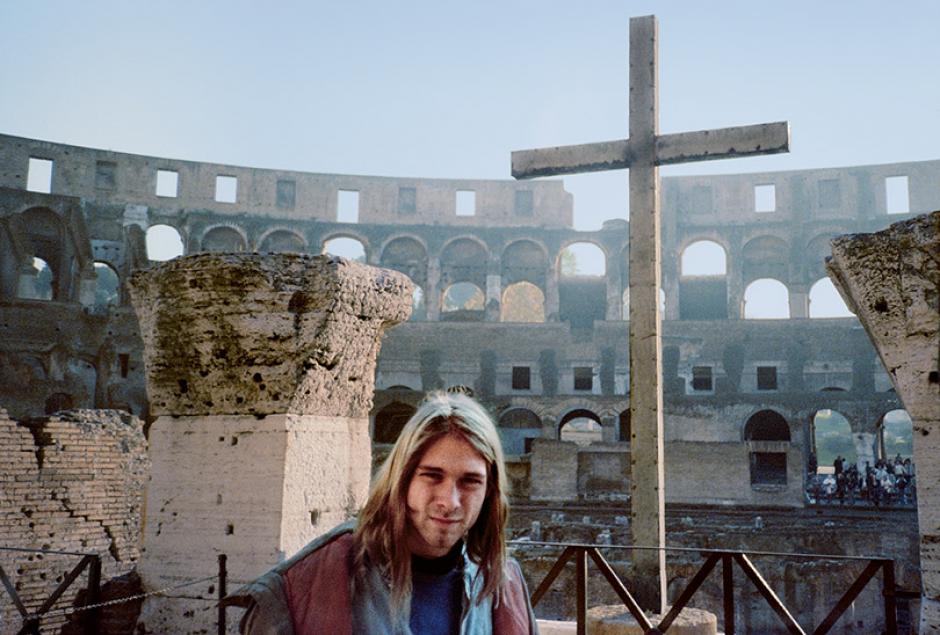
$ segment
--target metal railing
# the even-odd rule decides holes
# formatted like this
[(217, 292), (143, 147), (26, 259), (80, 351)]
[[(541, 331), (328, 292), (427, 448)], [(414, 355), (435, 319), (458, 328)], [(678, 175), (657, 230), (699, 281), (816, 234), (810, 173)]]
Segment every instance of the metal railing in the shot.
[[(80, 561), (64, 577), (62, 581), (34, 612), (27, 610), (15, 587), (1, 565), (0, 568), (0, 579), (22, 619), (22, 626), (16, 635), (39, 635), (41, 622), (65, 592), (87, 568), (88, 574), (85, 602), (90, 605), (96, 604), (99, 596), (101, 579), (101, 560), (99, 555), (75, 552), (9, 547), (0, 547), (0, 550), (16, 552), (59, 555), (79, 557)], [(98, 612), (95, 608), (85, 612), (83, 616), (84, 633), (93, 634), (97, 633)]]
[[(0, 564), (0, 579), (21, 618), (21, 627), (16, 635), (39, 635), (43, 620), (50, 617), (80, 614), (80, 622), (85, 635), (98, 635), (100, 611), (104, 608), (153, 596), (197, 600), (208, 600), (202, 597), (168, 596), (167, 592), (213, 580), (218, 580), (217, 595), (218, 606), (217, 619), (218, 635), (224, 635), (226, 631), (226, 613), (221, 601), (227, 594), (227, 555), (218, 554), (218, 573), (200, 579), (183, 581), (163, 588), (120, 598), (99, 602), (101, 591), (101, 559), (99, 555), (54, 550), (11, 547), (0, 547), (0, 551), (80, 557), (80, 561), (64, 578), (48, 598), (34, 611), (28, 610), (5, 570)], [(83, 605), (56, 609), (51, 609), (87, 567), (89, 573)]]
[[(521, 547), (562, 547), (563, 551), (548, 573), (531, 595), (531, 604), (536, 606), (571, 560), (575, 561), (577, 631), (578, 635), (585, 635), (587, 624), (587, 561), (591, 560), (643, 630), (645, 635), (660, 635), (666, 633), (720, 561), (722, 572), (721, 578), (723, 625), (725, 635), (736, 635), (735, 620), (734, 565), (741, 569), (783, 624), (788, 632), (794, 635), (822, 635), (828, 633), (869, 583), (880, 571), (883, 582), (884, 627), (887, 635), (898, 635), (897, 610), (897, 598), (919, 597), (919, 593), (901, 590), (896, 587), (894, 561), (886, 558), (812, 554), (667, 547), (662, 550), (669, 552), (699, 553), (705, 557), (704, 562), (672, 604), (670, 610), (654, 625), (614, 570), (601, 553), (599, 549), (621, 549), (632, 550), (657, 549), (652, 547), (576, 544), (528, 541), (518, 541), (510, 544)], [(750, 556), (766, 556), (786, 558), (806, 558), (866, 562), (866, 566), (845, 591), (835, 605), (818, 626), (804, 630), (751, 561)]]

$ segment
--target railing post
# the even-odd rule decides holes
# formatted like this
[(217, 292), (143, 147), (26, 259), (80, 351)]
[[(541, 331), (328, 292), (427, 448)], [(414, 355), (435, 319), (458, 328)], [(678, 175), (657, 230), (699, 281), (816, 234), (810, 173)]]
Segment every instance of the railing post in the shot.
[(722, 556), (722, 578), (724, 630), (725, 635), (735, 635), (735, 605), (734, 598), (733, 563), (732, 557), (729, 553)]
[(219, 582), (218, 583), (218, 635), (225, 635), (227, 627), (226, 620), (226, 606), (222, 601), (227, 595), (227, 554), (219, 554), (218, 559)]
[[(99, 555), (96, 554), (91, 556), (91, 561), (89, 565), (87, 586), (86, 593), (86, 605), (98, 604), (100, 596), (101, 570), (101, 560)], [(98, 633), (99, 609), (95, 608), (85, 611), (83, 622), (86, 635), (95, 635)]]
[(578, 548), (576, 564), (576, 587), (577, 609), (577, 635), (586, 635), (587, 630), (586, 625), (587, 585), (587, 548)]
[(896, 586), (894, 566), (894, 560), (885, 560), (883, 563), (883, 588), (885, 615), (885, 626), (887, 635), (897, 635), (897, 619)]

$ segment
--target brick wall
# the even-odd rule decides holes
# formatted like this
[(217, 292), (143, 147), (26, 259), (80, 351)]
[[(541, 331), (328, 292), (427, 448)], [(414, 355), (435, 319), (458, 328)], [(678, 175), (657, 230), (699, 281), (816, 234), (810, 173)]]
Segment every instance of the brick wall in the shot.
[[(103, 410), (79, 410), (64, 412), (51, 417), (20, 422), (13, 420), (0, 408), (0, 547), (17, 547), (100, 554), (102, 558), (102, 582), (132, 570), (138, 558), (143, 489), (150, 469), (140, 420), (124, 412)], [(81, 560), (76, 556), (0, 551), (0, 564), (14, 583), (27, 609), (34, 610), (48, 597), (67, 573)], [(0, 589), (0, 634), (14, 633), (19, 629), (20, 619), (9, 597)], [(88, 577), (83, 573), (55, 607), (69, 607)], [(46, 622), (42, 632), (56, 632), (63, 618)]]

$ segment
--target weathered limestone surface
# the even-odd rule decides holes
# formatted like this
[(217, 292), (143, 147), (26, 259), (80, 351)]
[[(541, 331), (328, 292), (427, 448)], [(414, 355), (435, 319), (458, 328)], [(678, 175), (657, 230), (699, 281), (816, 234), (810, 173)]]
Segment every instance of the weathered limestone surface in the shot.
[(842, 236), (832, 241), (832, 257), (827, 263), (830, 275), (848, 304), (854, 310), (875, 345), (896, 389), (913, 420), (914, 462), (917, 467), (918, 511), (921, 540), (922, 597), (921, 608), (921, 632), (940, 632), (940, 375), (938, 352), (940, 340), (940, 211), (894, 224), (879, 233)]
[[(148, 495), (143, 557), (139, 569), (146, 589), (154, 589), (215, 574), (218, 554), (227, 554), (230, 588), (236, 588), (290, 555), (313, 538), (352, 516), (365, 501), (370, 474), (369, 421), (376, 359), (384, 330), (409, 316), (413, 286), (404, 275), (336, 258), (293, 255), (217, 254), (182, 258), (134, 275), (131, 292), (144, 340), (148, 387), (153, 412), (159, 415), (150, 430), (153, 475)], [(187, 594), (204, 599), (188, 600), (153, 598), (144, 604), (140, 623), (147, 633), (197, 634), (215, 628), (212, 582), (191, 587)], [(238, 621), (232, 615), (230, 632)]]
[[(117, 411), (67, 411), (48, 418), (17, 422), (0, 409), (0, 542), (1, 546), (99, 554), (102, 558), (102, 581), (129, 572), (138, 560), (141, 508), (149, 466), (142, 422), (129, 414)], [(17, 590), (27, 608), (34, 610), (52, 593), (62, 579), (80, 560), (79, 556), (0, 551), (0, 564), (15, 582)], [(19, 630), (19, 615), (4, 590), (0, 595), (0, 634), (14, 633)], [(84, 584), (84, 576), (56, 603), (55, 608), (69, 607)], [(44, 628), (53, 629), (65, 621), (60, 617), (44, 621)]]
[(255, 415), (285, 413), (367, 417), (371, 405), (374, 368), (383, 330), (409, 317), (412, 283), (401, 273), (368, 267), (336, 257), (285, 254), (262, 256), (251, 254), (205, 254), (178, 259), (134, 275), (129, 286), (144, 340), (148, 391), (152, 415), (203, 415), (220, 413)]

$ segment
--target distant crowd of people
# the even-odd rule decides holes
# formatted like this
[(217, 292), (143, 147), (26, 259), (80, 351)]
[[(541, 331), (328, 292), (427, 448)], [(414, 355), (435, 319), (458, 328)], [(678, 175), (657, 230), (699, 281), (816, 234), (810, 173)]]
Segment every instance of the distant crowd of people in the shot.
[(808, 471), (806, 496), (810, 504), (846, 504), (850, 505), (869, 504), (876, 507), (898, 505), (916, 505), (916, 477), (913, 463), (910, 458), (902, 458), (899, 453), (893, 460), (877, 459), (873, 465), (866, 460), (863, 469), (839, 455), (834, 460), (832, 473), (819, 473), (815, 455), (811, 454), (807, 465)]

